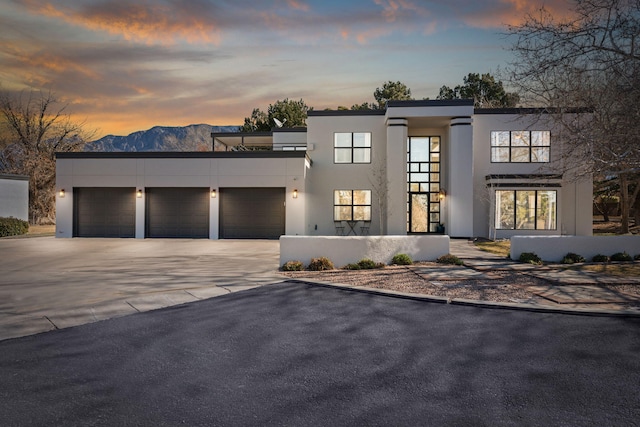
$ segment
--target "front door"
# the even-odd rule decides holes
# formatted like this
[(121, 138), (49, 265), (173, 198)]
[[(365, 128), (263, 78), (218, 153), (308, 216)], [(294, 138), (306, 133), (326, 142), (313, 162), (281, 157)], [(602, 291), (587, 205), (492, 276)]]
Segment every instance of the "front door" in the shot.
[(433, 233), (438, 232), (441, 221), (440, 178), (440, 154), (441, 146), (439, 136), (431, 137), (409, 137), (408, 146), (408, 154), (407, 177), (409, 190), (407, 216), (407, 233)]

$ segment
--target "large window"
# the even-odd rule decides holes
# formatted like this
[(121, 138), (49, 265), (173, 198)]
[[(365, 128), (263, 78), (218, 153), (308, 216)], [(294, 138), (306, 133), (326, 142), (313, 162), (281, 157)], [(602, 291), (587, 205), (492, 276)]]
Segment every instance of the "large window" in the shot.
[(334, 163), (371, 163), (371, 133), (334, 133)]
[(371, 221), (371, 190), (334, 190), (334, 221)]
[(557, 192), (546, 190), (496, 190), (496, 203), (495, 226), (498, 229), (519, 230), (557, 230), (556, 219), (557, 215)]
[(550, 156), (550, 131), (491, 131), (491, 161), (499, 163), (507, 162), (518, 163), (540, 163), (549, 162)]
[(407, 232), (412, 233), (433, 233), (438, 232), (441, 221), (440, 167), (441, 141), (439, 135), (429, 137), (409, 137), (408, 143), (407, 164), (408, 203), (407, 210)]

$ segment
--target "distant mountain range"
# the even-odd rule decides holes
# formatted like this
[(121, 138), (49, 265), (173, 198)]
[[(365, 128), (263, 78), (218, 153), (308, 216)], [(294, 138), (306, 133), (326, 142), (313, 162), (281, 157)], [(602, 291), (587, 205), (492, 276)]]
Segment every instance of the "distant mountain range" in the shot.
[(211, 132), (237, 132), (240, 126), (215, 126), (204, 124), (198, 124), (181, 127), (175, 127), (157, 126), (145, 131), (134, 132), (127, 136), (119, 136), (109, 135), (101, 138), (87, 145), (84, 151), (99, 152), (133, 152), (156, 151), (210, 151), (212, 142)]

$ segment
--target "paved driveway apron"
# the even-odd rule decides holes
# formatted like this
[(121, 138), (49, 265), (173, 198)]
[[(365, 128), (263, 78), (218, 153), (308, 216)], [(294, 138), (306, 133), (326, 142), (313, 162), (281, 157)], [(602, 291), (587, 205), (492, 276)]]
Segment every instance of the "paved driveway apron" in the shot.
[(454, 306), (294, 283), (275, 284), (192, 303), (17, 339), (0, 342), (0, 425), (52, 425), (205, 426), (338, 425), (527, 426), (633, 426), (640, 418), (638, 387), (640, 380), (640, 319), (608, 318)]
[(255, 240), (221, 240), (145, 239), (56, 239), (51, 237), (20, 239), (0, 239), (0, 340), (67, 327), (203, 299), (282, 280), (277, 274), (279, 245), (277, 241)]

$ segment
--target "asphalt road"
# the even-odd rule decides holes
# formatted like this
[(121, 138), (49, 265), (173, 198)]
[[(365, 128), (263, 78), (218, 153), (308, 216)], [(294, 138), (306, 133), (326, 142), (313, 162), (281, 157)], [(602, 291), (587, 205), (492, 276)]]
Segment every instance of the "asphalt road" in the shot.
[(640, 424), (640, 319), (607, 318), (453, 306), (294, 283), (280, 283), (211, 299), (47, 333), (0, 342), (0, 426), (180, 425), (298, 425), (571, 426), (631, 426)]

